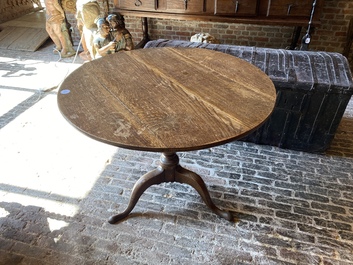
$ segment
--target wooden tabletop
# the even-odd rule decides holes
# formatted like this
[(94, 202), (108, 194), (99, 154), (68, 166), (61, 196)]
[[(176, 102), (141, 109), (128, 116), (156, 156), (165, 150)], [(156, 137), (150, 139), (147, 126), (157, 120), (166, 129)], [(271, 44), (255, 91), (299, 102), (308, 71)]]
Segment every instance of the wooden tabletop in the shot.
[(75, 127), (87, 135), (99, 141), (124, 148), (149, 151), (170, 152), (194, 150), (215, 146), (241, 138), (261, 125), (271, 113), (275, 104), (276, 92), (273, 84), (269, 77), (256, 67), (236, 57), (219, 52), (196, 48), (149, 48), (117, 53), (84, 64), (68, 76), (60, 86), (58, 94), (58, 106), (64, 117)]

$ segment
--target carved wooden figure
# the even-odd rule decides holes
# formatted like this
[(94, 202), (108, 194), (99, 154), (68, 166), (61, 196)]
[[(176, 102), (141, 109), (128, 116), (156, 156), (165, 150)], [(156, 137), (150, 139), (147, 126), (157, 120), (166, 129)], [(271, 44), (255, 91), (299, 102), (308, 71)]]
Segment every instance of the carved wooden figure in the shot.
[(125, 28), (124, 18), (121, 14), (117, 13), (113, 13), (109, 15), (108, 14), (107, 21), (109, 22), (111, 35), (112, 35), (114, 40), (116, 43), (115, 51), (118, 52), (122, 50), (130, 50), (134, 49), (134, 46), (130, 32)]
[(69, 57), (74, 55), (75, 51), (73, 48), (68, 31), (66, 26), (65, 15), (64, 11), (57, 0), (44, 0), (46, 8), (46, 29), (50, 37), (53, 41), (56, 46), (56, 50), (61, 53), (61, 57)]
[(100, 7), (97, 1), (93, 0), (77, 0), (76, 4), (77, 14), (76, 12), (77, 24), (78, 28), (82, 36), (82, 45), (84, 50), (83, 54), (80, 54), (81, 57), (86, 60), (90, 60), (94, 58), (94, 50), (93, 43), (94, 35), (97, 29), (96, 22), (95, 24), (96, 19), (100, 17), (101, 13)]
[(99, 58), (108, 54), (116, 53), (115, 52), (116, 42), (112, 40), (110, 33), (110, 30), (108, 22), (103, 18), (99, 18), (96, 22), (98, 28), (97, 32), (94, 37), (93, 42), (93, 57), (94, 59)]

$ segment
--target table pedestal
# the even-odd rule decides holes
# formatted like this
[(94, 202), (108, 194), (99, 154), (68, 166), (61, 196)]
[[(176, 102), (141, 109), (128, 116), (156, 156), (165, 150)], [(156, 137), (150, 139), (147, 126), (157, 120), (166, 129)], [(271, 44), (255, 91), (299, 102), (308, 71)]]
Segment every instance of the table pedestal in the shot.
[(129, 203), (124, 212), (109, 218), (109, 223), (113, 224), (127, 217), (134, 208), (140, 197), (147, 188), (153, 185), (165, 182), (176, 182), (188, 184), (194, 188), (200, 195), (208, 207), (219, 216), (227, 220), (231, 221), (234, 219), (232, 215), (229, 211), (219, 209), (213, 202), (205, 184), (201, 177), (197, 174), (180, 166), (178, 155), (175, 153), (163, 153), (160, 160), (161, 164), (154, 170), (142, 176), (135, 184), (132, 190)]

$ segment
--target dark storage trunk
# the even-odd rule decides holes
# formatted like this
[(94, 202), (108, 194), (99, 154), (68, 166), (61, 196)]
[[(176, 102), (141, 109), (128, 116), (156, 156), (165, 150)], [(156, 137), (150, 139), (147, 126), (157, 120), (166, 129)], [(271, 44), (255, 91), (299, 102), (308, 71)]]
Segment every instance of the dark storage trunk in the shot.
[(329, 147), (353, 92), (352, 76), (346, 58), (340, 54), (336, 53), (320, 52), (298, 51), (240, 46), (189, 42), (174, 40), (155, 40), (146, 44), (145, 48), (160, 47), (189, 47), (204, 48), (223, 52), (243, 59), (257, 66), (271, 78), (277, 90), (277, 100), (275, 108), (267, 122), (259, 129), (241, 140), (248, 141), (260, 144), (272, 145), (285, 148), (310, 152), (323, 152)]

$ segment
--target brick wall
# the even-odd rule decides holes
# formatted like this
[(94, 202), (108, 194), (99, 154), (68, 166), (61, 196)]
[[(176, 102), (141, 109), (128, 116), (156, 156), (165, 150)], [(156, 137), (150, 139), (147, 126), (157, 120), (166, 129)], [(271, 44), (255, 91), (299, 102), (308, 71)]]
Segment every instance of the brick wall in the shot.
[[(193, 34), (203, 32), (208, 32), (225, 44), (231, 44), (262, 47), (277, 48), (287, 48), (290, 44), (293, 31), (293, 27), (271, 26), (209, 22), (197, 21), (187, 21), (168, 19), (162, 19), (148, 18), (149, 33), (152, 40), (160, 38), (172, 39), (189, 40)], [(321, 26), (314, 29), (310, 46), (310, 50), (317, 50), (342, 53), (344, 47), (346, 42), (346, 38), (349, 21), (353, 16), (353, 0), (324, 0), (324, 2), (321, 19)], [(126, 28), (131, 32), (136, 44), (142, 39), (141, 19), (137, 17), (125, 16)], [(353, 68), (353, 48), (348, 58)], [(106, 10), (106, 4), (105, 0), (99, 0), (103, 10)], [(109, 9), (113, 11), (113, 0), (110, 0)], [(302, 34), (304, 34), (306, 29), (303, 29)], [(72, 20), (73, 25), (76, 23)]]

